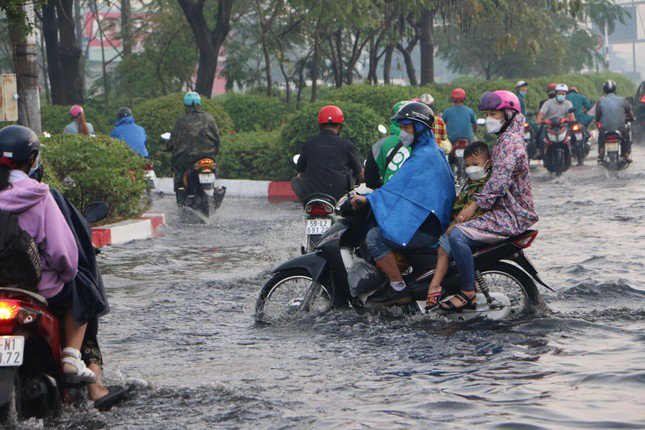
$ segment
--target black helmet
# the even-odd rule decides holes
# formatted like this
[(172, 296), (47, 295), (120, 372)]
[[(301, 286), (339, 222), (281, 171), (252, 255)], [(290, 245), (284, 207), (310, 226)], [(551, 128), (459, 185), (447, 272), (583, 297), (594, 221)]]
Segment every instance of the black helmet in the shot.
[(4, 157), (19, 161), (24, 161), (28, 160), (33, 152), (38, 152), (40, 148), (40, 143), (37, 135), (33, 131), (26, 127), (18, 125), (12, 125), (0, 129), (0, 157)]
[(430, 129), (432, 129), (434, 121), (434, 114), (431, 108), (424, 104), (419, 102), (412, 102), (404, 105), (399, 110), (391, 119), (395, 121), (408, 120), (415, 121), (424, 125)]
[(616, 91), (616, 83), (610, 79), (603, 84), (603, 89), (604, 93), (608, 94), (617, 92)]
[(117, 113), (117, 119), (120, 119), (125, 117), (132, 116), (132, 111), (127, 107), (120, 107)]

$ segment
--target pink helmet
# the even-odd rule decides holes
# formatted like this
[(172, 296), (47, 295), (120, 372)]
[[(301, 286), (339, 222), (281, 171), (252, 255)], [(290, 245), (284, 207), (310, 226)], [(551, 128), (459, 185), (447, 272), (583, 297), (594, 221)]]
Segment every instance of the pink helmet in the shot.
[(519, 113), (521, 110), (520, 101), (514, 93), (504, 90), (498, 90), (493, 92), (485, 92), (481, 98), (478, 106), (479, 110), (498, 110), (509, 109), (514, 110)]
[(75, 118), (76, 118), (84, 112), (82, 107), (79, 105), (73, 105), (70, 110), (69, 112), (72, 117)]

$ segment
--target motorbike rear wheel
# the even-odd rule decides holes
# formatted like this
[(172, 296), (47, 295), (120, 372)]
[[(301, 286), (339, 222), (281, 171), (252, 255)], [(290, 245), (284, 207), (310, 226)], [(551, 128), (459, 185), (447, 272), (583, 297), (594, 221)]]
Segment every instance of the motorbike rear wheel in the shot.
[(513, 319), (528, 313), (540, 307), (543, 303), (541, 296), (533, 279), (522, 270), (511, 264), (503, 262), (499, 262), (490, 268), (481, 272), (481, 279), (483, 279), (488, 289), (489, 293), (501, 293), (509, 299), (511, 308), (510, 313), (507, 319)]
[[(307, 271), (303, 269), (294, 269), (277, 273), (265, 284), (256, 303), (255, 317), (256, 323), (273, 323), (285, 320), (301, 311), (301, 305), (308, 293), (313, 280)], [(332, 306), (333, 300), (332, 294), (326, 286), (320, 284), (308, 304), (308, 312), (319, 313), (329, 310)]]

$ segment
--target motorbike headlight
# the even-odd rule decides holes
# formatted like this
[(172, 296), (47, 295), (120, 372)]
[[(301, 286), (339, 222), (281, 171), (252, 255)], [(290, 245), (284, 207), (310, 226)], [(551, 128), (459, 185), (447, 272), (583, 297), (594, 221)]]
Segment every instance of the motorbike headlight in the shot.
[(548, 139), (552, 142), (556, 142), (558, 141), (556, 136), (553, 134), (548, 134)]
[(567, 131), (565, 129), (558, 134), (558, 141), (564, 141), (567, 135)]

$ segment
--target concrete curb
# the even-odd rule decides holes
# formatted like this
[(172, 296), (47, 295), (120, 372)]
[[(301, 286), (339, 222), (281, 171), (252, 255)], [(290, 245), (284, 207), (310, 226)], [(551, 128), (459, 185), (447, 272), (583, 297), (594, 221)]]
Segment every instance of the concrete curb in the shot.
[(154, 237), (159, 227), (165, 224), (165, 214), (161, 213), (144, 213), (141, 219), (135, 219), (98, 227), (92, 229), (92, 241), (95, 247), (99, 247), (127, 243), (136, 240), (146, 239)]
[[(264, 181), (246, 180), (224, 179), (217, 179), (217, 185), (227, 187), (227, 197), (250, 198), (265, 198), (274, 201), (297, 201), (297, 197), (291, 188), (290, 182), (284, 181)], [(163, 194), (174, 195), (173, 178), (158, 178), (155, 184), (157, 192), (162, 192)]]

